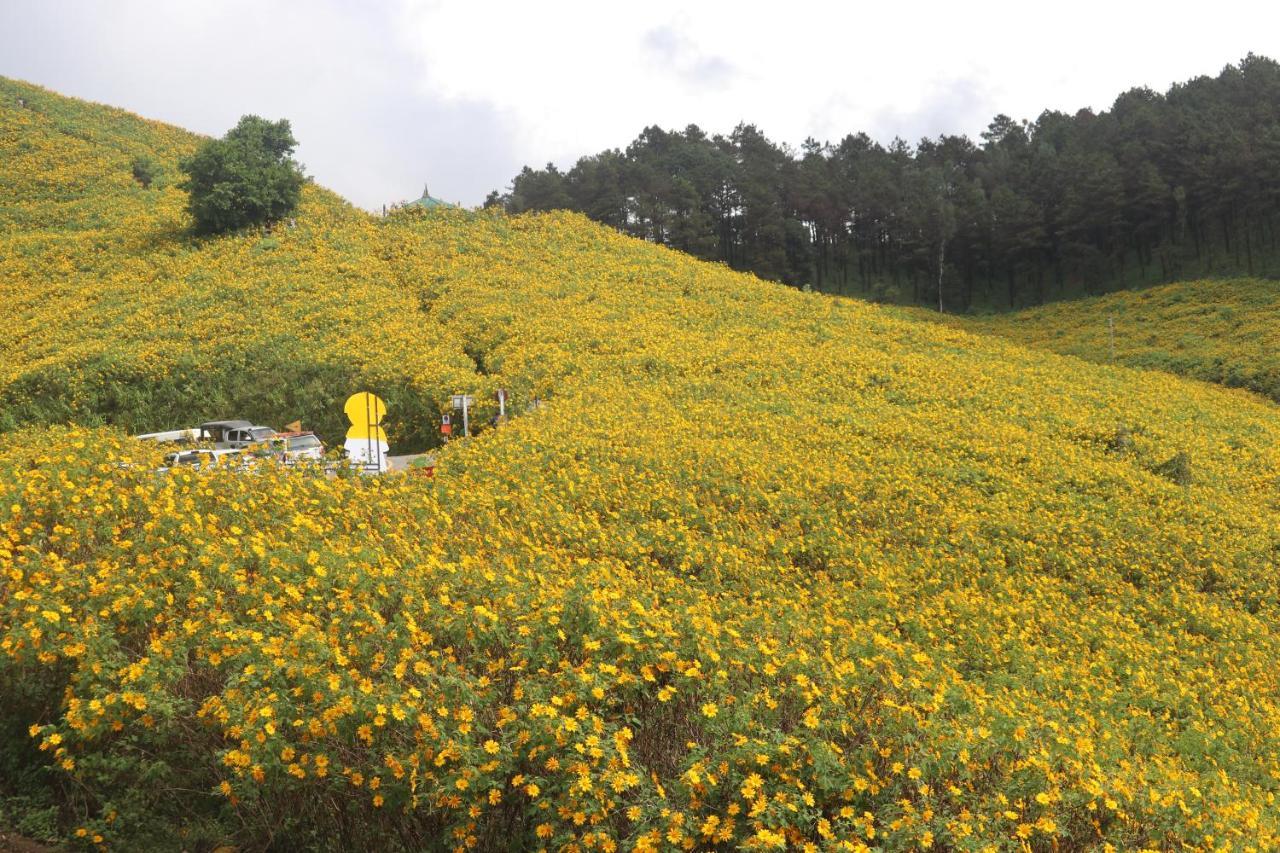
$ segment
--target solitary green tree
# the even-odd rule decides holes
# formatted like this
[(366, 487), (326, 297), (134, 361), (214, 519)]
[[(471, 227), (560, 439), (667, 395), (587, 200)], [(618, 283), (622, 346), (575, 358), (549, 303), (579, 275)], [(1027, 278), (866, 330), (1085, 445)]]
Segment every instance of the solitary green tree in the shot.
[(189, 208), (197, 233), (218, 233), (281, 219), (296, 210), (305, 176), (291, 155), (298, 142), (293, 137), (288, 119), (271, 122), (257, 116), (247, 115), (221, 139), (207, 141), (193, 156), (182, 160), (180, 167), (187, 177), (180, 186), (189, 192)]

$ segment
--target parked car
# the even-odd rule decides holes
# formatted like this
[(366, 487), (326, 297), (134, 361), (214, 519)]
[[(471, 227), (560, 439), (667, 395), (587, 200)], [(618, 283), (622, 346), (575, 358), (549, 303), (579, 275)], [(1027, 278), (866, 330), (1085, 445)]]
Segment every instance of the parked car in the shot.
[(306, 431), (276, 433), (268, 442), (270, 449), (269, 454), (280, 461), (290, 464), (305, 460), (320, 461), (324, 459), (325, 448), (321, 440), (314, 432)]
[(199, 470), (222, 464), (235, 464), (242, 461), (243, 451), (236, 449), (219, 449), (197, 448), (188, 450), (177, 451), (166, 455), (164, 465), (159, 471), (164, 472), (180, 466), (189, 466)]
[(286, 456), (292, 459), (302, 459), (323, 460), (325, 448), (320, 438), (314, 433), (309, 431), (283, 435), (286, 445)]
[(215, 448), (224, 449), (235, 449), (244, 448), (268, 440), (276, 435), (276, 431), (270, 427), (255, 425), (246, 420), (208, 421), (199, 427), (200, 440), (213, 442)]
[(272, 428), (237, 419), (208, 421), (195, 428), (140, 435), (135, 438), (160, 442), (176, 443), (181, 449), (183, 445), (197, 444), (201, 446), (176, 450), (165, 457), (163, 472), (180, 465), (204, 467), (223, 461), (225, 457), (238, 454), (235, 460), (236, 466), (247, 469), (262, 461), (270, 459), (286, 464), (324, 461), (325, 445), (314, 432), (300, 429), (300, 423), (291, 424), (288, 431), (278, 432)]

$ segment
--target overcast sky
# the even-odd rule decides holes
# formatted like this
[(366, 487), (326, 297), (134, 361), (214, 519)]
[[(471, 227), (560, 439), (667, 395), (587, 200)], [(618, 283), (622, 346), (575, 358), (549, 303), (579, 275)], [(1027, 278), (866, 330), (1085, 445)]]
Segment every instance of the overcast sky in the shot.
[(505, 187), (523, 164), (570, 166), (581, 155), (628, 144), (646, 124), (727, 132), (741, 120), (758, 124), (773, 140), (798, 146), (808, 136), (830, 141), (861, 129), (880, 141), (960, 131), (976, 137), (997, 112), (1031, 120), (1044, 109), (1107, 108), (1121, 90), (1143, 84), (1163, 91), (1172, 82), (1218, 71), (1251, 51), (1280, 59), (1280, 2), (1202, 2), (965, 3), (948, 0), (759, 3), (700, 0), (490, 2), (450, 0), (203, 0), (0, 0), (0, 73), (218, 136), (246, 113), (292, 120), (300, 159), (316, 180), (366, 208), (417, 197), (427, 181), (434, 196), (474, 206), (492, 189)]

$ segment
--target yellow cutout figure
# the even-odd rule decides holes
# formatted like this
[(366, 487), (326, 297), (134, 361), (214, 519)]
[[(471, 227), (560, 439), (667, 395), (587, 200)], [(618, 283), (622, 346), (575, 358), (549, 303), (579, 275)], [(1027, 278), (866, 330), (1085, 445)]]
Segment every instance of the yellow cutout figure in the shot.
[(380, 473), (387, 470), (387, 454), (389, 447), (386, 434), (380, 424), (386, 413), (386, 405), (380, 398), (370, 392), (359, 392), (349, 397), (344, 405), (344, 411), (351, 425), (346, 434), (345, 448), (351, 461), (362, 464), (365, 471)]

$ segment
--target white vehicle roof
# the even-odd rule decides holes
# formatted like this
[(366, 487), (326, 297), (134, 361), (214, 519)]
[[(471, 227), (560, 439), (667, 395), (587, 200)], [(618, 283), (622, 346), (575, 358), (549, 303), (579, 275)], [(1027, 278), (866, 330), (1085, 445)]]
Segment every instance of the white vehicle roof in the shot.
[(135, 435), (134, 438), (140, 440), (146, 440), (160, 442), (176, 442), (197, 440), (199, 437), (199, 430), (190, 428)]

